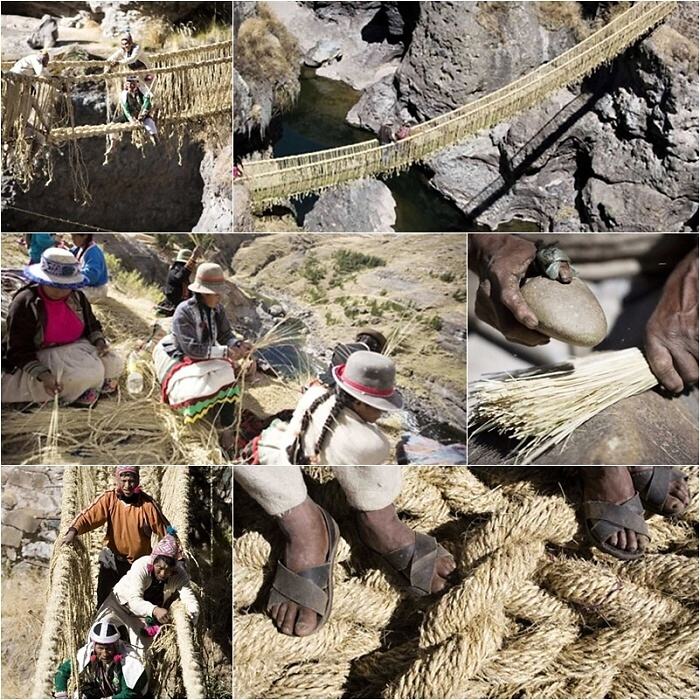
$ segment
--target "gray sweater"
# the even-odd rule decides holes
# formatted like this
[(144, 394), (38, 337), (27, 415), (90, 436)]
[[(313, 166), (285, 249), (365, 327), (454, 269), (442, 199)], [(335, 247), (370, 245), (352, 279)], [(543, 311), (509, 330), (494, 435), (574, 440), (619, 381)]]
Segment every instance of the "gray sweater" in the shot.
[(163, 340), (163, 347), (170, 357), (179, 359), (186, 356), (196, 360), (218, 358), (225, 358), (229, 347), (236, 347), (241, 342), (234, 334), (222, 304), (217, 305), (213, 310), (199, 303), (195, 296), (178, 305), (173, 316), (172, 333)]

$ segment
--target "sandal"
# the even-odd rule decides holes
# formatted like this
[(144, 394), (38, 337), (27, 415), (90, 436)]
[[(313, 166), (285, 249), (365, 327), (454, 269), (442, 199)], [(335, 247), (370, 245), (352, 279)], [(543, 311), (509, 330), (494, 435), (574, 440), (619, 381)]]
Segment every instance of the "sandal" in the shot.
[(99, 398), (99, 394), (96, 390), (91, 388), (87, 390), (82, 394), (74, 401), (72, 405), (79, 407), (84, 407), (88, 408), (93, 406), (97, 402)]
[(585, 530), (592, 544), (602, 551), (622, 560), (635, 560), (644, 556), (644, 550), (632, 552), (618, 548), (606, 542), (607, 538), (623, 529), (633, 530), (637, 535), (642, 535), (649, 538), (648, 528), (643, 516), (644, 510), (638, 492), (632, 498), (621, 504), (603, 501), (583, 501), (582, 506)]
[(330, 615), (333, 599), (333, 569), (340, 537), (338, 525), (329, 513), (319, 506), (320, 511), (324, 518), (329, 538), (329, 547), (326, 560), (323, 564), (296, 573), (287, 568), (282, 562), (278, 560), (275, 576), (268, 599), (267, 610), (278, 604), (291, 602), (314, 611), (319, 617), (318, 623), (313, 633), (317, 632), (325, 623)]
[(639, 492), (642, 504), (650, 512), (664, 516), (676, 516), (681, 514), (686, 510), (687, 505), (677, 512), (663, 509), (669, 494), (670, 486), (673, 481), (687, 481), (687, 475), (676, 469), (666, 466), (655, 466), (650, 469), (638, 471), (629, 471), (636, 490)]
[(364, 545), (404, 579), (408, 583), (404, 587), (412, 596), (421, 597), (432, 595), (432, 581), (435, 574), (437, 559), (451, 554), (437, 542), (435, 538), (420, 532), (415, 532), (415, 542), (385, 554), (379, 552), (371, 547), (360, 538)]

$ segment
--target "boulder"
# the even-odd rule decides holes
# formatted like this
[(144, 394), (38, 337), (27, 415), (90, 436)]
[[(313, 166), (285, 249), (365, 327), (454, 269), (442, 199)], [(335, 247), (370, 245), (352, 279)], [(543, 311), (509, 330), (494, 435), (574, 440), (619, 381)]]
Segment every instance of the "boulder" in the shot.
[(3, 520), (4, 524), (11, 526), (27, 534), (34, 534), (39, 528), (39, 522), (34, 511), (28, 509), (26, 510), (14, 510), (5, 514)]
[(305, 65), (316, 68), (335, 59), (338, 60), (342, 57), (342, 51), (340, 45), (335, 41), (327, 39), (321, 39), (305, 54), (303, 60)]
[(54, 47), (58, 39), (58, 25), (56, 19), (48, 15), (44, 15), (36, 28), (27, 39), (27, 43), (29, 47), (36, 50), (47, 49)]
[(53, 544), (46, 542), (32, 542), (24, 545), (22, 548), (22, 556), (26, 559), (38, 559), (48, 561), (51, 559), (53, 548)]
[(304, 219), (304, 230), (322, 232), (338, 231), (359, 232), (391, 232), (396, 221), (395, 201), (389, 188), (380, 181), (368, 179), (358, 181), (327, 190), (321, 193), (316, 203)]
[(523, 297), (539, 320), (539, 324), (536, 330), (548, 336), (577, 346), (592, 347), (602, 342), (607, 333), (607, 322), (603, 311), (594, 295), (585, 283), (578, 278), (574, 278), (568, 285), (545, 277), (533, 277), (525, 281), (520, 290)]
[(2, 539), (2, 546), (16, 548), (20, 546), (22, 539), (22, 532), (14, 527), (3, 525), (1, 529)]

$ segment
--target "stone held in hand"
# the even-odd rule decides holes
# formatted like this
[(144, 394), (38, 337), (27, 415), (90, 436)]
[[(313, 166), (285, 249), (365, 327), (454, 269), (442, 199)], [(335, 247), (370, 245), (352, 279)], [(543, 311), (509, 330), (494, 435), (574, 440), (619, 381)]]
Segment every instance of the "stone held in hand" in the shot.
[(590, 288), (579, 278), (574, 278), (568, 285), (545, 277), (534, 277), (525, 281), (521, 288), (521, 292), (526, 302), (540, 321), (536, 330), (545, 335), (577, 346), (592, 347), (600, 343), (607, 335), (607, 323), (604, 312)]

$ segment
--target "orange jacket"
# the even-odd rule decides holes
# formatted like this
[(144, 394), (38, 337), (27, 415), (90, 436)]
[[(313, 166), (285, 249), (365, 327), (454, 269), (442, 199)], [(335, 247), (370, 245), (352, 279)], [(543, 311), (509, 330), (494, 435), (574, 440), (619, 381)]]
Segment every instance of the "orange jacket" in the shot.
[(137, 500), (130, 504), (118, 498), (115, 488), (102, 494), (89, 506), (76, 516), (70, 527), (77, 530), (78, 535), (82, 535), (107, 523), (105, 544), (116, 554), (127, 558), (130, 563), (143, 556), (151, 553), (151, 533), (155, 532), (161, 539), (165, 534), (169, 522), (154, 499), (141, 491)]

